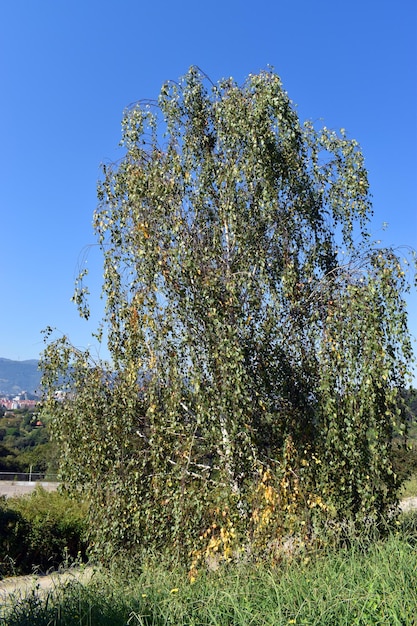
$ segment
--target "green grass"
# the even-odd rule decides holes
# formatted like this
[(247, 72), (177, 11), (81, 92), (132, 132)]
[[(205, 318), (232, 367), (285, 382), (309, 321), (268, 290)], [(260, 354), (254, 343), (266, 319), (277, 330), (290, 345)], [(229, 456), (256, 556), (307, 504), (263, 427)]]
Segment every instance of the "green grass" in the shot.
[(365, 547), (359, 543), (348, 549), (329, 552), (284, 564), (273, 569), (263, 566), (237, 564), (212, 572), (202, 573), (192, 585), (183, 570), (167, 571), (160, 565), (149, 566), (139, 574), (121, 578), (114, 574), (98, 570), (88, 584), (73, 582), (66, 587), (54, 589), (46, 598), (40, 600), (35, 592), (27, 598), (16, 598), (7, 616), (0, 623), (9, 626), (182, 626), (276, 626), (292, 624), (339, 626), (398, 625), (411, 626), (417, 623), (417, 512), (403, 516), (398, 532), (393, 534), (385, 541), (378, 541)]
[(415, 473), (407, 480), (401, 490), (400, 497), (401, 499), (411, 497), (417, 497), (417, 473)]

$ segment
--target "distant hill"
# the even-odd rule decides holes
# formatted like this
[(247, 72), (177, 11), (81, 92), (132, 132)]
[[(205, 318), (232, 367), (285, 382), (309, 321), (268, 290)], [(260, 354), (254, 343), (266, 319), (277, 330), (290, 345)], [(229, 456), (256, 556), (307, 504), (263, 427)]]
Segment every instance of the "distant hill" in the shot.
[(0, 358), (0, 395), (16, 395), (24, 391), (32, 395), (39, 390), (40, 385), (41, 373), (38, 369), (38, 360), (16, 361), (4, 358)]

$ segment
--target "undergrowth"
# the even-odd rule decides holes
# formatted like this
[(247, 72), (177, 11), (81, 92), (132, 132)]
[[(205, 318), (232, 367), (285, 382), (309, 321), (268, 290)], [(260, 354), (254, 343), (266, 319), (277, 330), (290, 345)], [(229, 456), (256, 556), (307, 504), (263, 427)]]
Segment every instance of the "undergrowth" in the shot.
[(415, 512), (402, 516), (398, 530), (387, 539), (364, 544), (358, 541), (346, 549), (329, 550), (287, 561), (274, 568), (264, 565), (230, 564), (213, 571), (202, 572), (192, 584), (185, 571), (179, 567), (171, 571), (159, 564), (147, 565), (139, 574), (125, 575), (98, 569), (88, 583), (82, 584), (74, 580), (64, 587), (57, 587), (42, 597), (35, 591), (27, 597), (16, 596), (0, 623), (9, 626), (175, 626), (259, 626), (296, 624), (365, 626), (379, 624), (408, 626), (416, 624), (417, 590), (417, 516)]

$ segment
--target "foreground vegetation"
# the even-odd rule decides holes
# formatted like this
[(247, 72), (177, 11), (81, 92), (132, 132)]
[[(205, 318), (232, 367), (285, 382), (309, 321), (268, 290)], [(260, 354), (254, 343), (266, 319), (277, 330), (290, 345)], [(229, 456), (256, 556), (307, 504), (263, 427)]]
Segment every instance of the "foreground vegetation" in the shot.
[(16, 596), (0, 623), (10, 626), (90, 626), (161, 625), (274, 626), (291, 624), (364, 625), (380, 624), (409, 626), (416, 623), (417, 591), (415, 583), (417, 575), (417, 514), (403, 515), (397, 532), (391, 534), (387, 540), (368, 543), (356, 541), (349, 547), (290, 558), (271, 568), (265, 565), (235, 564), (200, 574), (193, 583), (180, 566), (171, 571), (151, 562), (136, 576), (133, 567), (130, 575), (97, 570), (88, 584), (80, 584), (75, 579), (63, 588), (57, 587), (41, 599), (34, 593), (25, 598)]
[(44, 573), (56, 568), (64, 562), (70, 563), (76, 561), (85, 560), (87, 544), (86, 537), (86, 505), (57, 492), (48, 492), (37, 486), (31, 495), (12, 498), (8, 500), (0, 497), (0, 578), (31, 573), (35, 571)]

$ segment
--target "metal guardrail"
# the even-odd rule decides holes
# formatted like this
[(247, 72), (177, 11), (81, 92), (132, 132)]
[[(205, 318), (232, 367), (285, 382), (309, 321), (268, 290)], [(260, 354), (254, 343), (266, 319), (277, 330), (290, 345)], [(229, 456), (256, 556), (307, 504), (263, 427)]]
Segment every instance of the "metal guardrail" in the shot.
[(33, 482), (58, 482), (58, 477), (54, 474), (43, 473), (37, 472), (24, 473), (20, 472), (0, 472), (0, 481)]

